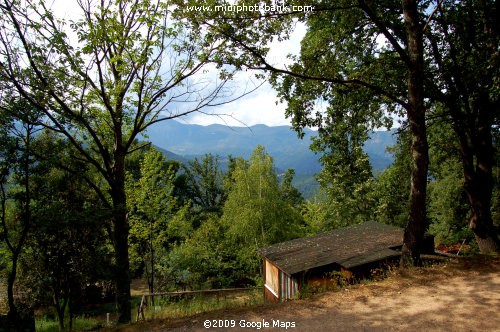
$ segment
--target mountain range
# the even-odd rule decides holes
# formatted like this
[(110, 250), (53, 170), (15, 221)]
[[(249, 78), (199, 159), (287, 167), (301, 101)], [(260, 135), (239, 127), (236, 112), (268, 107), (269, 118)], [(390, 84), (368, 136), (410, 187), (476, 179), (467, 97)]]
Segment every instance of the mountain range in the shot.
[[(299, 178), (312, 178), (312, 175), (320, 172), (322, 166), (318, 160), (319, 156), (313, 153), (309, 147), (312, 137), (318, 134), (315, 130), (305, 129), (305, 134), (303, 139), (298, 138), (297, 134), (289, 126), (277, 126), (271, 127), (264, 125), (257, 125), (249, 127), (232, 127), (216, 124), (205, 126), (183, 123), (172, 120), (160, 122), (150, 127), (146, 138), (166, 153), (168, 158), (174, 159), (185, 162), (208, 153), (217, 154), (223, 159), (229, 155), (248, 158), (257, 145), (263, 145), (268, 153), (273, 157), (278, 173), (292, 167)], [(379, 171), (384, 169), (392, 163), (393, 159), (391, 155), (386, 152), (386, 147), (394, 145), (396, 139), (392, 131), (375, 131), (365, 143), (364, 149), (367, 153), (374, 171)]]

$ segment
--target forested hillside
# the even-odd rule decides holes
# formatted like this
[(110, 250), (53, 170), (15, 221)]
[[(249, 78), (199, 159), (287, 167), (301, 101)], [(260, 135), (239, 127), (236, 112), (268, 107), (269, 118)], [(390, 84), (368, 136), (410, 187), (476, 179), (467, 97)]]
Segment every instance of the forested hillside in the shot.
[[(199, 157), (208, 153), (224, 156), (231, 155), (236, 156), (249, 157), (253, 149), (258, 145), (263, 145), (275, 160), (276, 167), (282, 171), (292, 167), (297, 174), (308, 175), (319, 173), (321, 169), (321, 165), (318, 161), (319, 156), (310, 150), (311, 138), (317, 137), (317, 132), (307, 129), (304, 137), (300, 139), (292, 129), (286, 126), (270, 127), (264, 125), (245, 127), (232, 127), (221, 125), (213, 125), (205, 126), (184, 124), (176, 121), (169, 121), (154, 125), (148, 132), (148, 139), (156, 146), (186, 158)], [(380, 131), (374, 131), (365, 143), (364, 150), (369, 156), (371, 165), (375, 171), (381, 171), (391, 164), (393, 160), (392, 155), (385, 150), (396, 143), (396, 132)]]
[[(318, 160), (320, 156), (311, 151), (310, 147), (313, 138), (317, 137), (317, 132), (307, 129), (306, 134), (301, 140), (291, 128), (286, 126), (270, 127), (264, 125), (245, 127), (232, 127), (220, 125), (213, 125), (205, 126), (184, 124), (176, 121), (158, 123), (148, 130), (148, 139), (156, 146), (163, 150), (168, 158), (174, 159), (184, 163), (196, 157), (201, 158), (204, 154), (210, 154), (219, 155), (222, 169), (227, 169), (229, 161), (228, 156), (241, 156), (247, 159), (255, 147), (261, 144), (273, 156), (277, 173), (281, 174), (288, 169), (293, 169), (296, 174), (293, 183), (306, 199), (318, 193), (319, 184), (313, 177), (321, 171), (321, 164)], [(373, 131), (364, 144), (363, 149), (367, 154), (374, 173), (381, 172), (393, 162), (393, 155), (386, 150), (395, 144), (396, 138), (396, 131)]]

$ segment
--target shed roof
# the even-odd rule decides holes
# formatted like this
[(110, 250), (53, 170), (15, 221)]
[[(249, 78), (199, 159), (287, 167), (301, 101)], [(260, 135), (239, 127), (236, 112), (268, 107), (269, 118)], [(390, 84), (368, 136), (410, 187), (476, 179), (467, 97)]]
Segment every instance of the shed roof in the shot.
[(286, 241), (260, 250), (260, 254), (289, 275), (314, 268), (336, 263), (346, 268), (350, 268), (390, 257), (398, 256), (399, 252), (389, 249), (403, 245), (403, 229), (385, 224), (371, 221), (335, 230), (313, 236)]

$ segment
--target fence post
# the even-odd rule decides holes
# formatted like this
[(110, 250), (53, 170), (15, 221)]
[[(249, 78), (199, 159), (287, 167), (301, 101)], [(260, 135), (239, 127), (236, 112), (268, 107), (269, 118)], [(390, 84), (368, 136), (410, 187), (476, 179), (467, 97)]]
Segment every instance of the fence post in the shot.
[(139, 305), (137, 314), (136, 321), (139, 321), (139, 319), (142, 315), (142, 320), (145, 320), (144, 307), (146, 305), (145, 302), (146, 295), (143, 295), (141, 299), (140, 305)]

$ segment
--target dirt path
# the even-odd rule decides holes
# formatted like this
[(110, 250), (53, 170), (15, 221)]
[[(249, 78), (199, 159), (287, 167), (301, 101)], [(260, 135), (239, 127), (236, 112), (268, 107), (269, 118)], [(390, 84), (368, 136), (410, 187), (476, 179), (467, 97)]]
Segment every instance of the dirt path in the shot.
[[(251, 331), (261, 330), (270, 331), (452, 331), (500, 331), (500, 258), (470, 261), (450, 262), (445, 265), (416, 270), (405, 273), (400, 273), (382, 281), (354, 286), (340, 292), (322, 294), (305, 300), (298, 300), (280, 304), (263, 306), (246, 310), (208, 313), (186, 320), (171, 322), (159, 322), (142, 326), (140, 330), (155, 331)], [(225, 328), (213, 327), (218, 323), (234, 324), (235, 328)], [(278, 320), (283, 324), (293, 325), (287, 329), (272, 326)], [(205, 320), (209, 320), (212, 326), (208, 329), (204, 327)], [(267, 323), (271, 326), (259, 329), (259, 324)], [(239, 327), (247, 321), (253, 327)], [(213, 320), (225, 320), (220, 323)]]

